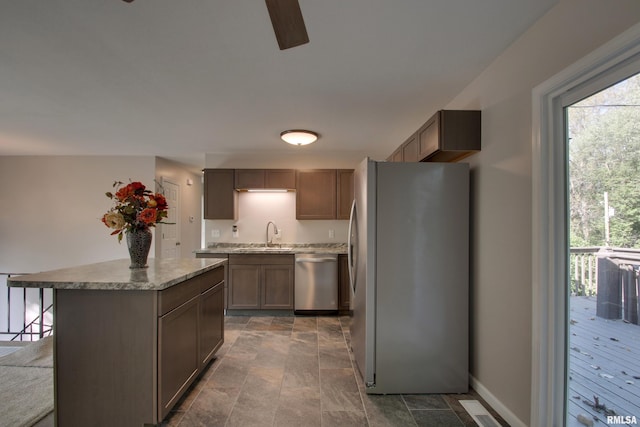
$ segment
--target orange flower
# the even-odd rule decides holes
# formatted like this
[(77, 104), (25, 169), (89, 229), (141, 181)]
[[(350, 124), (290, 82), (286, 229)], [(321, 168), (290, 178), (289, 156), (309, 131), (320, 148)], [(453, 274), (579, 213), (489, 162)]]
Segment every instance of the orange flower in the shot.
[(139, 197), (143, 196), (145, 187), (142, 183), (138, 182), (133, 182), (117, 191), (115, 195), (117, 199), (121, 201), (125, 201), (131, 197), (137, 196)]
[(148, 225), (148, 224), (152, 224), (156, 221), (157, 215), (157, 210), (154, 208), (146, 208), (138, 215), (138, 219)]
[(166, 210), (168, 207), (167, 202), (165, 196), (159, 193), (155, 193), (155, 194), (149, 196), (150, 198), (150, 203), (152, 200), (156, 203), (157, 209), (162, 210)]

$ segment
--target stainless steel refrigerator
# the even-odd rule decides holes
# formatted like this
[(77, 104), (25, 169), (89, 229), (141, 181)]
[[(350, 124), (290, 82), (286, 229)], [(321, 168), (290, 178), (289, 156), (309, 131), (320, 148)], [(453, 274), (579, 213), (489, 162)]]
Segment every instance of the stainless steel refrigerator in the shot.
[(352, 292), (351, 344), (357, 367), (370, 394), (446, 393), (468, 392), (468, 326), (469, 236), (469, 171), (467, 163), (401, 163), (377, 162), (366, 158), (357, 168), (354, 175), (355, 196), (349, 227), (349, 262)]

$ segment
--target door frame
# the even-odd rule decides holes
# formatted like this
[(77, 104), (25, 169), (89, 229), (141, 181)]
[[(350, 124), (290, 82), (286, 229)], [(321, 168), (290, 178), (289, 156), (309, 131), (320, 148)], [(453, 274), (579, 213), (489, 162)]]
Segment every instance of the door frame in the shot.
[(532, 389), (530, 426), (564, 426), (567, 376), (566, 330), (568, 260), (569, 238), (568, 224), (567, 167), (564, 107), (640, 71), (640, 24), (637, 24), (571, 66), (535, 88), (532, 95), (532, 299)]
[[(168, 177), (161, 176), (159, 186), (159, 190), (164, 196), (165, 192), (164, 185), (168, 183), (177, 187), (178, 191), (178, 199), (175, 213), (176, 215), (175, 221), (176, 231), (176, 241), (179, 245), (181, 241), (181, 214), (182, 194), (182, 188), (178, 181)], [(163, 228), (167, 225), (159, 224), (158, 229), (159, 233), (156, 237), (158, 244), (156, 248), (156, 258), (163, 258), (163, 252), (165, 248), (165, 243), (162, 235), (164, 231)], [(178, 251), (180, 252), (176, 258), (181, 258), (181, 247), (178, 247)]]

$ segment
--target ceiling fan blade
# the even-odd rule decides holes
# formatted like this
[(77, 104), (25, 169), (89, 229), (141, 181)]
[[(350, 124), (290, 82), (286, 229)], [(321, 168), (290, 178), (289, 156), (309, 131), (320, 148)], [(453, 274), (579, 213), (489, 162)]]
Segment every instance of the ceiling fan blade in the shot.
[(266, 0), (267, 7), (280, 50), (286, 49), (307, 43), (309, 40), (298, 0)]

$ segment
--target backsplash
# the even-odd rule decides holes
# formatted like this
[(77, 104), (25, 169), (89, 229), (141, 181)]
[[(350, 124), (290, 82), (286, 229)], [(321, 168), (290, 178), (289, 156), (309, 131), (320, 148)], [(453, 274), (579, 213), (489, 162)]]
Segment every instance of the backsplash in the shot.
[[(295, 193), (243, 193), (238, 195), (238, 220), (206, 220), (203, 232), (203, 248), (218, 243), (264, 243), (266, 239), (266, 227), (269, 221), (273, 221), (281, 232), (279, 238), (274, 238), (272, 243), (281, 244), (336, 243), (343, 243), (347, 242), (348, 226), (348, 220), (310, 220), (300, 221), (296, 219), (295, 214), (296, 204)], [(237, 238), (233, 234), (233, 225), (237, 226)], [(273, 234), (273, 227), (269, 228), (270, 239)]]

